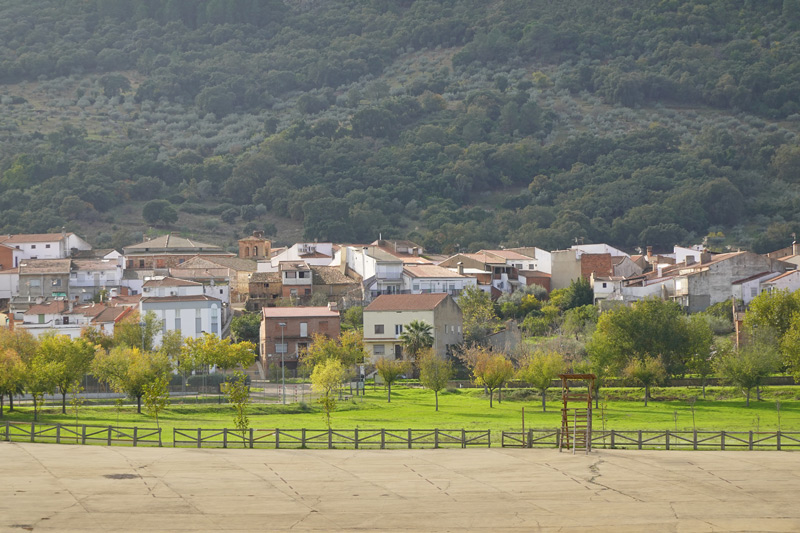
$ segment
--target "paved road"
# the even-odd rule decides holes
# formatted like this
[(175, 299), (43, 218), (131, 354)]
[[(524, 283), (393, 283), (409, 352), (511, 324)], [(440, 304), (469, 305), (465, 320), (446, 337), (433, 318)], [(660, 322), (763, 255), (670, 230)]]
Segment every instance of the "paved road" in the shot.
[(413, 450), (216, 450), (136, 448), (9, 443), (0, 443), (0, 531), (283, 531), (527, 531), (702, 531), (800, 531), (800, 453), (772, 452), (594, 451), (590, 456), (561, 454), (554, 450), (489, 449)]

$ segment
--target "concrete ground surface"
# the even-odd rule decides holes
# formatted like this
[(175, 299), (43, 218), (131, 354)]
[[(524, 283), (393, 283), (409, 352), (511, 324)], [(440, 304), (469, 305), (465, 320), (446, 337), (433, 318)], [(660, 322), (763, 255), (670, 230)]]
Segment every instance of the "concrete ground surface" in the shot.
[(800, 452), (713, 452), (597, 450), (587, 456), (532, 449), (346, 450), (215, 450), (82, 446), (1, 442), (0, 447), (0, 531), (118, 532), (127, 531), (482, 531), (592, 531), (700, 531), (800, 531)]

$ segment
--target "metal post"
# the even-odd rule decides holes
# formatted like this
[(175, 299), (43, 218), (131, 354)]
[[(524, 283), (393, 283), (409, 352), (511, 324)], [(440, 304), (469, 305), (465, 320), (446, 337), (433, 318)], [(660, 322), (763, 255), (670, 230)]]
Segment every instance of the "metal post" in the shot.
[(575, 455), (576, 442), (577, 432), (577, 408), (574, 412), (573, 431), (572, 453)]
[(281, 355), (281, 372), (282, 388), (282, 404), (285, 405), (286, 404), (285, 387), (285, 353), (287, 348), (284, 344), (284, 332), (286, 325), (285, 321), (278, 324), (281, 328), (281, 346), (282, 350)]

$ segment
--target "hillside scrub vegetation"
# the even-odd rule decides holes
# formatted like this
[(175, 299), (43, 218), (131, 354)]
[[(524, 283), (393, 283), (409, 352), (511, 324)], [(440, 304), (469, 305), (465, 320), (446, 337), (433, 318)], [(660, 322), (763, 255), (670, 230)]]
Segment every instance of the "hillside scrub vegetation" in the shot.
[(710, 247), (745, 246), (759, 252), (784, 246), (800, 226), (797, 177), (800, 161), (797, 131), (800, 120), (800, 4), (797, 0), (601, 1), (492, 0), (312, 1), (201, 0), (194, 2), (127, 0), (9, 0), (0, 11), (0, 233), (43, 232), (65, 227), (88, 236), (95, 246), (121, 246), (134, 241), (150, 224), (194, 234), (225, 246), (252, 229), (267, 229), (277, 241), (293, 227), (305, 239), (363, 242), (383, 236), (412, 238), (434, 253), (502, 245), (534, 245), (552, 250), (576, 242), (609, 242), (627, 248), (695, 242), (706, 236)]

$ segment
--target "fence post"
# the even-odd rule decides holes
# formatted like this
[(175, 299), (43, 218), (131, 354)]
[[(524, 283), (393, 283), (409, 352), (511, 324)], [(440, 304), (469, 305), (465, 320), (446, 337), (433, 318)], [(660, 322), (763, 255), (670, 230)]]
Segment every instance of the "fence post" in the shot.
[(111, 446), (112, 436), (112, 427), (110, 424), (108, 427), (107, 441), (107, 445), (110, 446)]
[(638, 433), (638, 449), (642, 450), (642, 430), (639, 430)]
[(751, 429), (749, 432), (749, 448), (747, 449), (752, 450), (753, 448), (753, 432)]
[(563, 451), (562, 450), (562, 445), (561, 438), (562, 440), (561, 428), (557, 428), (556, 431), (556, 447), (559, 448), (559, 452)]
[(278, 449), (280, 448), (280, 432), (279, 428), (276, 428), (275, 431), (275, 448)]
[(434, 445), (435, 449), (438, 449), (439, 445), (439, 431), (438, 429), (434, 429)]
[(56, 443), (59, 444), (60, 444), (60, 435), (61, 425), (62, 424), (58, 423), (56, 425)]
[(31, 442), (33, 443), (35, 440), (35, 422), (31, 422), (30, 441)]
[(254, 446), (254, 430), (253, 428), (249, 428), (249, 448), (251, 448), (251, 450)]
[(487, 447), (491, 447), (491, 429), (487, 430)]
[(161, 447), (163, 446), (162, 441), (162, 428), (159, 427), (157, 430), (159, 442), (159, 447)]
[(359, 443), (359, 434), (357, 426), (354, 431), (354, 449), (358, 449)]
[(670, 431), (668, 430), (666, 430), (665, 438), (666, 442), (666, 450), (669, 450), (670, 448)]
[(530, 429), (528, 431), (528, 439), (527, 446), (528, 448), (532, 448), (533, 435), (533, 431), (534, 430)]
[(134, 427), (133, 436), (133, 446), (136, 447), (137, 447), (138, 435), (138, 427)]
[(198, 428), (197, 431), (197, 447), (200, 448), (201, 448), (202, 437), (201, 428)]
[[(465, 429), (462, 428), (461, 433), (461, 440), (462, 448), (466, 448), (466, 438)], [(524, 436), (523, 434), (523, 438), (524, 440)]]
[(332, 430), (330, 427), (328, 430), (328, 449), (332, 449)]
[(304, 427), (301, 431), (301, 446), (302, 448), (306, 448), (306, 430)]
[(86, 424), (82, 425), (82, 437), (81, 444), (84, 445), (85, 445), (86, 439)]
[(227, 428), (223, 428), (223, 448), (227, 448)]
[(725, 433), (723, 430), (721, 433), (721, 450), (725, 451)]
[(696, 450), (698, 449), (698, 444), (697, 431), (698, 430), (694, 429), (693, 434), (693, 449)]
[(776, 447), (777, 445), (777, 451), (781, 451), (781, 432), (779, 429), (776, 434), (777, 442)]
[(176, 447), (176, 438), (177, 432), (176, 428), (173, 428), (173, 447)]
[[(381, 443), (380, 445), (381, 449), (385, 449), (385, 428), (382, 428), (381, 431)], [(410, 447), (410, 440), (409, 442), (409, 449)]]
[(412, 447), (412, 431), (409, 427), (408, 432), (408, 449), (411, 449)]
[(5, 426), (5, 441), (9, 441), (10, 439), (10, 422), (8, 421), (6, 421)]

